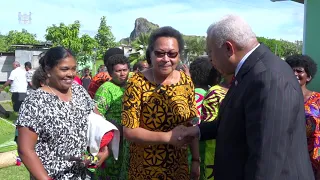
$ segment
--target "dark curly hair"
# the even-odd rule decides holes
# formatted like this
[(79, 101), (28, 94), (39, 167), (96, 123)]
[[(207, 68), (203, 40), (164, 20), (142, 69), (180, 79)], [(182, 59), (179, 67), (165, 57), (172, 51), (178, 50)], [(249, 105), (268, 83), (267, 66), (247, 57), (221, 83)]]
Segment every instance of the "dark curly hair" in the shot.
[(118, 54), (124, 55), (124, 50), (123, 50), (119, 48), (110, 48), (105, 52), (104, 57), (104, 64), (107, 68), (108, 66), (108, 59), (112, 56)]
[(206, 56), (201, 56), (197, 58), (190, 64), (189, 72), (190, 71), (191, 78), (195, 86), (206, 87), (210, 85), (211, 86), (218, 84), (221, 80), (221, 75), (212, 65), (208, 57)]
[[(285, 61), (293, 68), (299, 67), (303, 67), (309, 78), (310, 77), (315, 77), (315, 76), (317, 72), (317, 65), (313, 59), (310, 56), (306, 55), (296, 54), (298, 55), (292, 55), (287, 57)], [(312, 81), (310, 81), (306, 83), (310, 83)]]
[[(149, 52), (150, 53), (154, 50), (154, 46), (157, 39), (161, 37), (169, 37), (174, 38), (177, 40), (179, 48), (179, 52), (180, 54), (183, 52), (184, 48), (184, 41), (181, 33), (177, 30), (169, 26), (164, 26), (166, 27), (162, 27), (156, 30), (150, 35), (149, 42), (148, 51), (150, 51), (145, 54), (148, 56), (150, 56)], [(151, 62), (150, 58), (147, 57), (147, 60), (150, 65), (151, 63)]]
[(31, 62), (27, 61), (29, 62), (25, 62), (24, 66), (25, 64), (25, 68), (26, 67), (30, 68), (31, 70), (32, 66)]
[(133, 65), (133, 71), (139, 70), (140, 72), (143, 68), (143, 64), (147, 62), (145, 61), (140, 61), (136, 63)]
[(115, 55), (114, 55), (110, 57), (109, 57), (107, 65), (107, 69), (109, 74), (111, 75), (113, 73), (113, 69), (115, 65), (120, 64), (127, 64), (128, 66), (128, 70), (130, 67), (129, 61), (127, 57), (121, 54), (117, 54)]
[(45, 71), (44, 72), (43, 68), (39, 67), (40, 68), (37, 68), (32, 77), (32, 85), (34, 89), (37, 89), (41, 87), (46, 84), (47, 75)]

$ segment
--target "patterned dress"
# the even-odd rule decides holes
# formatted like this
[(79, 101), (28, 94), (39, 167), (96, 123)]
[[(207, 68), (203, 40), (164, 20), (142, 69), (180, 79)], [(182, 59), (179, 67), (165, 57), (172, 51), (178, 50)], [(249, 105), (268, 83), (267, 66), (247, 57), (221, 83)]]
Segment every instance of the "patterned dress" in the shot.
[(201, 88), (195, 88), (195, 96), (196, 104), (198, 112), (199, 117), (201, 114), (202, 106), (203, 106), (202, 104), (205, 96), (207, 92), (207, 91)]
[[(201, 114), (202, 104), (205, 96), (207, 92), (207, 91), (201, 88), (195, 88), (195, 96), (197, 111), (197, 116), (199, 117)], [(192, 160), (192, 156), (191, 149), (188, 149), (188, 160), (189, 166), (191, 169)], [(192, 124), (195, 125), (199, 124), (200, 122), (200, 118), (198, 118), (193, 120), (192, 119)]]
[(108, 72), (101, 72), (97, 74), (96, 74), (92, 79), (88, 87), (88, 92), (92, 99), (93, 98), (94, 100), (95, 94), (96, 92), (101, 85), (106, 82), (111, 80), (112, 79)]
[[(125, 88), (115, 85), (112, 81), (108, 81), (101, 85), (97, 91), (95, 95), (95, 100), (97, 104), (98, 111), (110, 122), (116, 125), (118, 128), (122, 126), (121, 123), (122, 98), (125, 90)], [(104, 166), (96, 170), (96, 174), (100, 179), (104, 179), (113, 180), (123, 179), (123, 180), (127, 179), (128, 163), (128, 150), (129, 146), (127, 141), (121, 140), (122, 144), (120, 147), (119, 156), (117, 161), (114, 159), (112, 153), (108, 158)]]
[(35, 147), (35, 151), (39, 157), (43, 165), (51, 178), (58, 180), (79, 179), (84, 179), (86, 176), (86, 169), (76, 162), (65, 160), (65, 156), (73, 156), (80, 157), (86, 151), (87, 145), (87, 141), (86, 137), (88, 128), (87, 117), (94, 107), (94, 103), (83, 87), (74, 83), (72, 86), (72, 100), (68, 102), (61, 101), (58, 97), (41, 89), (38, 89), (27, 97), (21, 106), (18, 119), (16, 125), (19, 126), (31, 128), (38, 136), (38, 140)]
[(308, 148), (313, 169), (315, 173), (320, 173), (320, 121), (320, 111), (319, 113), (320, 107), (320, 93), (314, 92), (313, 92), (311, 96), (309, 98), (305, 103), (306, 124), (307, 132), (307, 136)]
[[(219, 111), (220, 105), (225, 96), (227, 92), (224, 88), (218, 85), (215, 85), (208, 90), (208, 92), (203, 101), (202, 111), (201, 118), (201, 122), (209, 122), (214, 120), (217, 116)], [(206, 141), (200, 141), (199, 145), (200, 147), (200, 155), (202, 160), (200, 168), (201, 168), (201, 174), (200, 179), (203, 180), (210, 180), (214, 179), (213, 176), (214, 167), (213, 169), (214, 162), (215, 146), (215, 140), (208, 140)]]
[[(171, 130), (179, 125), (185, 125), (189, 124), (189, 119), (197, 116), (197, 112), (195, 100), (194, 87), (190, 78), (185, 73), (180, 72), (181, 77), (178, 83), (171, 85), (158, 85), (147, 80), (141, 72), (134, 74), (129, 81), (128, 85), (123, 98), (122, 119), (122, 124), (128, 128), (143, 128), (151, 131), (166, 132)], [(147, 180), (151, 179), (172, 180), (184, 180), (189, 179), (189, 174), (187, 158), (187, 149), (179, 148), (168, 144), (150, 145), (131, 143), (130, 146), (130, 163), (128, 177), (129, 180)]]

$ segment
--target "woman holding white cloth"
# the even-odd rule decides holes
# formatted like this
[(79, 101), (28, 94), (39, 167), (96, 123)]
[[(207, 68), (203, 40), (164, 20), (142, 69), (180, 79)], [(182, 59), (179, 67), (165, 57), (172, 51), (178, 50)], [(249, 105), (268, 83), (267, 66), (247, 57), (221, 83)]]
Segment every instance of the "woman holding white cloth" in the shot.
[[(72, 83), (76, 72), (76, 62), (74, 57), (70, 51), (62, 47), (55, 47), (48, 50), (44, 56), (39, 61), (40, 67), (47, 80), (43, 86), (26, 98), (20, 109), (19, 116), (16, 124), (19, 132), (18, 141), (18, 153), (31, 175), (31, 179), (84, 179), (86, 175), (86, 169), (81, 162), (71, 161), (65, 158), (66, 156), (73, 157), (81, 157), (87, 148), (87, 139), (88, 122), (87, 117), (93, 111), (94, 104), (91, 98), (83, 87)], [(106, 146), (97, 156), (101, 159), (96, 165), (100, 165), (106, 158), (108, 154), (108, 150)]]

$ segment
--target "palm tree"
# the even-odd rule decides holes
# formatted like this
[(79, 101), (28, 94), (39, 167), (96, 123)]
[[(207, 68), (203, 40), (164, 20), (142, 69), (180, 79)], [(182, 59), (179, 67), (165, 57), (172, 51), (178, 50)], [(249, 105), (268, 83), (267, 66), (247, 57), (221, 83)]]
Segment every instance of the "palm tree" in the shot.
[(189, 61), (193, 61), (196, 58), (201, 55), (203, 55), (206, 50), (206, 41), (204, 37), (194, 36), (185, 36), (184, 39), (185, 39), (186, 47), (186, 56), (187, 56)]
[(136, 53), (133, 53), (129, 55), (130, 65), (133, 65), (138, 62), (141, 61), (145, 60), (145, 56), (148, 45), (148, 41), (149, 41), (150, 34), (146, 34), (144, 33), (137, 37), (131, 44), (132, 48), (136, 50)]

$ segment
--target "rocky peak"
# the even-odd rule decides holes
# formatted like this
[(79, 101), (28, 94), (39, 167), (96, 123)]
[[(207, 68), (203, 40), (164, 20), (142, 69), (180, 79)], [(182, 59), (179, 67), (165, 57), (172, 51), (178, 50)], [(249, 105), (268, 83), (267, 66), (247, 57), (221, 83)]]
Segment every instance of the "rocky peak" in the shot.
[(139, 18), (135, 20), (135, 25), (133, 30), (130, 35), (130, 40), (132, 41), (142, 34), (145, 33), (150, 33), (154, 30), (160, 27), (159, 26), (159, 25), (153, 23), (148, 21), (147, 19), (143, 18)]

